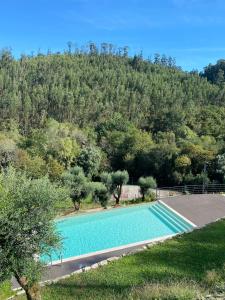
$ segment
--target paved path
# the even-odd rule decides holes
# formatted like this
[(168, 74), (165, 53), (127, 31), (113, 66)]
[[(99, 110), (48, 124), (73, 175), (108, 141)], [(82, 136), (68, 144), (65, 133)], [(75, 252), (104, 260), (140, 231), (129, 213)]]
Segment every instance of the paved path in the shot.
[[(203, 226), (220, 218), (225, 217), (225, 197), (221, 195), (212, 195), (208, 194), (206, 195), (186, 195), (166, 198), (162, 199), (162, 201), (191, 221), (199, 227)], [(132, 251), (136, 248), (140, 248), (140, 245), (135, 247), (130, 247), (126, 249), (108, 252), (103, 254), (95, 255), (91, 257), (80, 259), (74, 260), (76, 261), (65, 262), (61, 264), (48, 267), (45, 270), (42, 277), (42, 281), (49, 279), (54, 279), (71, 273), (83, 267), (88, 266), (114, 256), (120, 256), (123, 254), (128, 253)], [(13, 288), (17, 288), (18, 286), (17, 282), (13, 279)]]
[[(50, 267), (46, 267), (44, 272), (43, 272), (41, 281), (52, 280), (63, 276), (69, 274), (80, 269), (84, 267), (87, 267), (112, 257), (118, 257), (123, 255), (124, 254), (130, 253), (136, 249), (142, 248), (140, 244), (139, 246), (128, 247), (128, 248), (120, 250), (113, 251), (101, 254), (91, 256), (91, 257), (84, 258), (82, 259), (78, 259), (74, 261), (64, 262), (62, 264), (54, 265)], [(12, 287), (15, 289), (20, 287), (16, 280), (13, 277), (12, 282)], [(142, 244), (145, 245), (145, 243)]]
[(161, 200), (172, 208), (191, 221), (199, 227), (201, 227), (209, 223), (216, 221), (217, 219), (225, 217), (225, 197), (221, 195), (213, 194), (203, 194), (201, 195), (185, 195), (165, 198)]

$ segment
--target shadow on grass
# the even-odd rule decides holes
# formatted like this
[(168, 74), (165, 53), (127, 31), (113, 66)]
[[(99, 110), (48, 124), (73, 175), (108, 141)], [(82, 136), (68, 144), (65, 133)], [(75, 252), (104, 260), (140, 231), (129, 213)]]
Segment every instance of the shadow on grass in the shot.
[[(46, 291), (49, 298), (43, 298), (46, 299), (68, 299), (66, 300), (73, 299), (127, 299), (127, 296), (132, 286), (128, 285), (107, 284), (92, 282), (91, 281), (83, 283), (76, 283), (76, 280), (73, 281), (63, 281), (58, 283), (54, 285), (54, 289), (48, 290), (47, 287)], [(60, 298), (58, 298), (60, 293)]]

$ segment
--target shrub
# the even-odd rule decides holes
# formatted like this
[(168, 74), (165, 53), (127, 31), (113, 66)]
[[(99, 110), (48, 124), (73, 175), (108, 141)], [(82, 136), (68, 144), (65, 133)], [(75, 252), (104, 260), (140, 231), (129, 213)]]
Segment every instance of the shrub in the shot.
[(140, 186), (140, 193), (141, 191), (143, 202), (147, 194), (148, 195), (151, 191), (149, 190), (154, 189), (157, 187), (156, 180), (152, 177), (140, 177), (138, 181), (138, 185)]

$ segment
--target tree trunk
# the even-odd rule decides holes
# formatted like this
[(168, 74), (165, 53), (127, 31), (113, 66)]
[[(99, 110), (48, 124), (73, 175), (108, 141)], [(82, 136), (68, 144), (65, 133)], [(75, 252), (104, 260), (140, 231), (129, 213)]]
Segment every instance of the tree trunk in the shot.
[(122, 185), (120, 185), (118, 191), (118, 205), (121, 197), (122, 191)]
[(27, 300), (41, 300), (40, 287), (41, 286), (37, 283), (34, 284), (30, 287), (29, 287), (27, 278), (25, 277), (21, 277), (16, 274), (15, 275), (15, 276), (17, 280), (20, 285), (24, 290), (26, 294)]
[(74, 203), (74, 211), (79, 211), (80, 207), (80, 203), (76, 201)]
[(118, 206), (120, 201), (120, 199), (122, 192), (122, 185), (121, 185), (117, 187), (117, 194), (113, 193), (113, 195), (116, 201), (116, 206)]

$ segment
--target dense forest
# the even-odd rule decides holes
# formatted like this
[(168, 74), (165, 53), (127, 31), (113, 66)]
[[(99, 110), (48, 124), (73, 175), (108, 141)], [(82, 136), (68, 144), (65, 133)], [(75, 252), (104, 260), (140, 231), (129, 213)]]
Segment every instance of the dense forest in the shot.
[(101, 173), (105, 171), (128, 170), (131, 182), (136, 182), (140, 176), (154, 176), (159, 186), (189, 184), (208, 182), (223, 182), (225, 170), (225, 60), (221, 60), (215, 65), (208, 65), (200, 75), (197, 71), (185, 72), (176, 66), (174, 58), (156, 54), (152, 60), (143, 58), (142, 54), (129, 56), (127, 47), (117, 49), (110, 44), (104, 43), (99, 47), (91, 42), (86, 50), (73, 49), (68, 43), (68, 50), (63, 53), (52, 53), (23, 56), (16, 60), (9, 50), (2, 50), (0, 56), (0, 161), (2, 169), (10, 165), (19, 170), (24, 170), (33, 178), (39, 178), (47, 174), (52, 181), (57, 181), (69, 166), (81, 166), (86, 176), (97, 181)]

